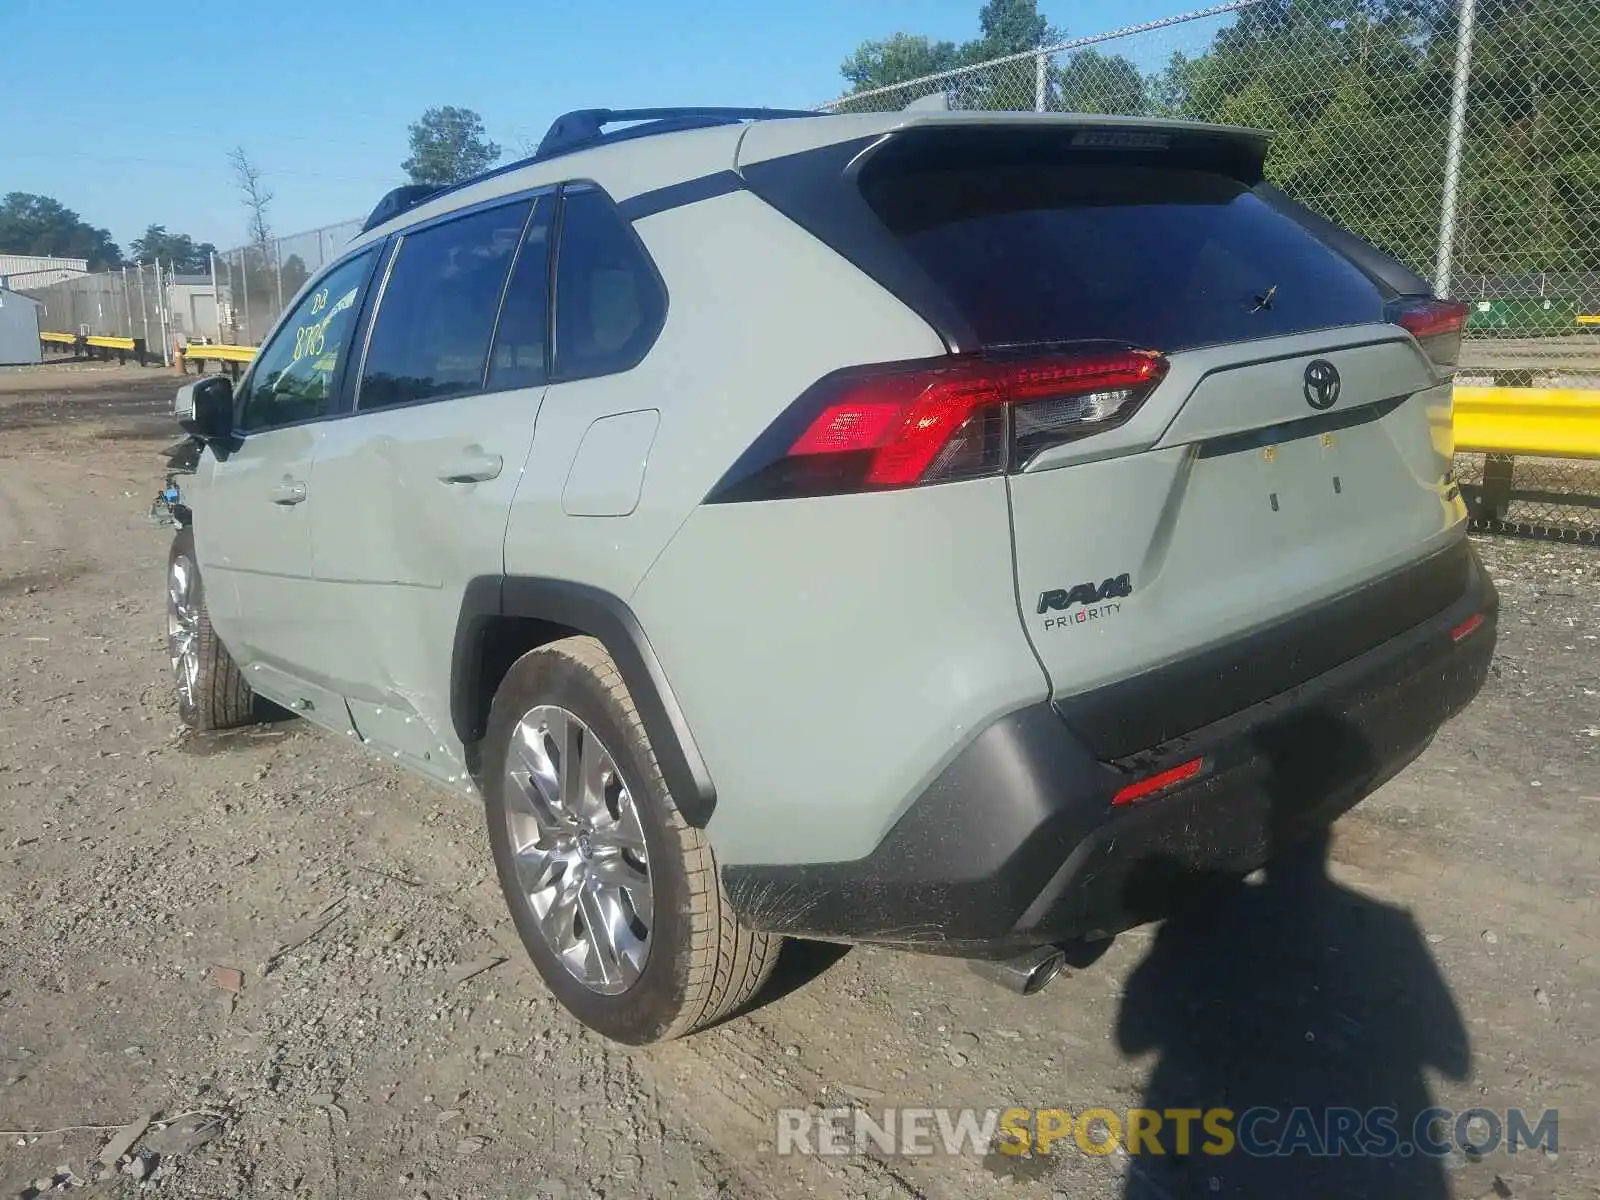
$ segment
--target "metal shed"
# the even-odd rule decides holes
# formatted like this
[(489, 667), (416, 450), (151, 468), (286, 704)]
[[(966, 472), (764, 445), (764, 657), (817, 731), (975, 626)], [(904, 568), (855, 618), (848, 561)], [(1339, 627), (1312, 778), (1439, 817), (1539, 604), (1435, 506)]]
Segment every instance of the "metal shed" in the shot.
[(32, 364), (41, 362), (39, 315), (41, 307), (37, 301), (4, 288), (0, 288), (0, 364)]

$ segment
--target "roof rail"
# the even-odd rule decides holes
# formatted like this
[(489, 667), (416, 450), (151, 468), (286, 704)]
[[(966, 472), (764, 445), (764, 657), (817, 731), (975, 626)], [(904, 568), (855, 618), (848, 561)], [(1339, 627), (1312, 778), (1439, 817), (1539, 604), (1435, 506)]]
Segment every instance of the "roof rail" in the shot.
[[(459, 182), (445, 186), (405, 185), (391, 190), (377, 203), (361, 229), (362, 234), (426, 201), (531, 164), (596, 145), (663, 133), (741, 123), (747, 121), (829, 115), (815, 110), (721, 107), (679, 107), (626, 110), (588, 109), (565, 113), (553, 122), (533, 155), (505, 163)], [(603, 126), (631, 122), (630, 127), (606, 134)]]
[[(825, 114), (812, 110), (722, 107), (671, 107), (622, 110), (594, 109), (577, 110), (561, 115), (552, 124), (539, 145), (535, 158), (542, 159), (570, 152), (603, 142), (687, 129), (717, 126), (755, 120), (820, 116)], [(630, 122), (640, 123), (629, 129), (606, 134), (603, 126)]]
[(434, 185), (409, 184), (396, 187), (384, 195), (371, 212), (359, 232), (364, 233), (412, 208), (442, 190)]

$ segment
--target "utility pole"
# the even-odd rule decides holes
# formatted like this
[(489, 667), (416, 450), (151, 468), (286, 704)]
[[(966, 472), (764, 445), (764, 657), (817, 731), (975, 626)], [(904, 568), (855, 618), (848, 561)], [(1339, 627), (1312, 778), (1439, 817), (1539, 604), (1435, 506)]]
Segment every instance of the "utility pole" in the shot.
[(1458, 195), (1471, 69), (1471, 56), (1475, 17), (1476, 0), (1461, 0), (1442, 200), (1440, 226), (1434, 284), (1435, 294), (1442, 297), (1450, 295), (1458, 213)]

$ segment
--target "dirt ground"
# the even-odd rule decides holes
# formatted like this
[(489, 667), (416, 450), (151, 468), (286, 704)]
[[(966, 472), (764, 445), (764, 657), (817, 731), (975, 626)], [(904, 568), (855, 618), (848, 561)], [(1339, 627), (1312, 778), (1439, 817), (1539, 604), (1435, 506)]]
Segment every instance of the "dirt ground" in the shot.
[[(175, 379), (152, 369), (79, 366), (0, 372), (0, 1130), (0, 1199), (39, 1194), (391, 1198), (846, 1197), (860, 1200), (1221, 1196), (1600, 1197), (1600, 549), (1482, 540), (1503, 600), (1500, 649), (1487, 689), (1414, 766), (1338, 824), (1328, 872), (1300, 863), (1181, 918), (1121, 937), (1102, 959), (1023, 999), (950, 962), (876, 950), (791, 946), (775, 989), (755, 1011), (684, 1042), (632, 1052), (604, 1043), (557, 1010), (508, 929), (476, 808), (293, 720), (203, 740), (179, 729), (163, 651), (162, 578), (170, 531), (150, 524)], [(809, 1105), (1111, 1108), (1271, 1104), (1419, 1109), (1431, 1102), (1453, 1109), (1559, 1109), (1559, 1148), (1410, 1158), (1135, 1157), (1068, 1150), (1048, 1156), (778, 1156), (774, 1112)], [(102, 1154), (121, 1125), (156, 1119), (127, 1155)]]

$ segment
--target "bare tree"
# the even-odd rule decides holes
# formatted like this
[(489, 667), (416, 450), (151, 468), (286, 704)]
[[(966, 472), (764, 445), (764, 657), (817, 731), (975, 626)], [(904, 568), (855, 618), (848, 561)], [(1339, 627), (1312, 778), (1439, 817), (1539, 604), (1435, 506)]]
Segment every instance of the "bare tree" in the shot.
[(231, 151), (228, 156), (242, 200), (249, 213), (248, 224), (248, 235), (252, 243), (264, 251), (271, 238), (268, 210), (275, 194), (263, 183), (263, 172), (251, 162), (242, 146)]

